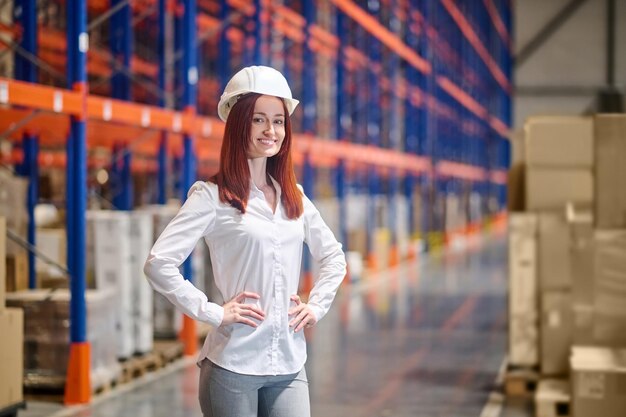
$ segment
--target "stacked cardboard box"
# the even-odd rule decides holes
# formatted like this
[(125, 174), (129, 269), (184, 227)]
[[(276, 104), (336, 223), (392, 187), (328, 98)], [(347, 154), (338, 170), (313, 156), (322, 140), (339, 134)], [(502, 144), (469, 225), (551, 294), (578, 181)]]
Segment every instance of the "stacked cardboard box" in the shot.
[[(22, 388), (23, 376), (23, 312), (21, 309), (9, 308), (5, 308), (5, 284), (6, 274), (4, 262), (0, 262), (0, 334), (4, 338), (0, 346), (0, 409), (18, 404), (23, 401), (23, 392)], [(4, 260), (6, 253), (6, 219), (0, 216), (0, 260)]]
[(605, 417), (623, 417), (626, 412), (626, 350), (621, 350), (602, 347), (573, 347), (571, 356), (572, 382), (572, 401), (574, 417), (600, 416)]
[(511, 213), (509, 258), (510, 270), (510, 329), (509, 360), (513, 366), (538, 366), (544, 375), (563, 376), (567, 374), (569, 350), (573, 325), (570, 311), (572, 292), (571, 247), (572, 233), (566, 210), (567, 204), (590, 206), (593, 196), (592, 170), (593, 164), (593, 119), (584, 117), (537, 117), (529, 120), (524, 127), (523, 140), (517, 140), (514, 171), (517, 179), (511, 183), (510, 195), (515, 196), (511, 208), (518, 211)]
[(512, 213), (509, 219), (509, 346), (509, 361), (512, 365), (528, 367), (536, 366), (539, 360), (538, 345), (539, 330), (538, 325), (537, 290), (537, 216), (532, 213)]
[[(7, 294), (7, 305), (24, 310), (24, 326), (23, 359), (20, 363), (20, 369), (24, 369), (25, 380), (32, 386), (44, 387), (50, 385), (55, 387), (59, 380), (63, 380), (66, 374), (69, 354), (70, 294), (66, 289), (52, 290), (32, 290), (16, 292)], [(116, 357), (115, 314), (117, 307), (115, 302), (116, 296), (113, 291), (101, 290), (88, 290), (85, 295), (87, 310), (87, 340), (91, 346), (91, 371), (92, 387), (98, 388), (118, 379), (121, 369)]]
[[(539, 365), (542, 376), (571, 377), (572, 415), (576, 417), (625, 415), (626, 405), (623, 391), (626, 337), (626, 189), (622, 183), (626, 175), (626, 115), (597, 115), (592, 118), (577, 117), (543, 118), (530, 119), (525, 128), (525, 185), (524, 208), (537, 217), (537, 275), (540, 318)], [(518, 281), (522, 275), (514, 271), (523, 257), (511, 244), (511, 299), (519, 299), (522, 286)], [(516, 232), (515, 222), (519, 212), (511, 215), (511, 242)], [(510, 325), (512, 336), (516, 330), (515, 316), (511, 314)], [(523, 363), (518, 356), (510, 355), (514, 362)], [(538, 392), (536, 401), (546, 401)]]

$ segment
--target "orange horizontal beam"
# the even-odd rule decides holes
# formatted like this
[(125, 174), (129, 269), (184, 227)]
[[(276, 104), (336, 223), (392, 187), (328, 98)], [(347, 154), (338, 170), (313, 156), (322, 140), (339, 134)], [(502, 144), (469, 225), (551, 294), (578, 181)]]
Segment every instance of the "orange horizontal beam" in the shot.
[(488, 178), (486, 171), (483, 169), (475, 166), (449, 161), (441, 161), (436, 164), (435, 173), (441, 176), (452, 177), (476, 181), (486, 181)]
[(309, 31), (312, 36), (316, 38), (321, 42), (331, 47), (336, 48), (340, 47), (340, 42), (337, 36), (327, 31), (321, 27), (315, 24), (309, 25)]
[(284, 19), (301, 28), (305, 28), (303, 27), (306, 26), (306, 20), (303, 16), (291, 9), (282, 5), (276, 5), (272, 7), (282, 19)]
[(253, 2), (251, 2), (247, 0), (227, 0), (228, 5), (237, 9), (243, 13), (247, 16), (253, 16), (256, 10), (254, 5)]
[(497, 9), (492, 0), (484, 0), (484, 3), (496, 30), (504, 43), (510, 51), (512, 48), (512, 44), (510, 36), (506, 27)]
[(496, 81), (497, 81), (506, 92), (511, 93), (511, 86), (509, 81), (482, 42), (479, 37), (463, 14), (456, 5), (454, 0), (441, 0), (441, 2), (466, 38), (473, 47), (484, 62)]
[(289, 24), (283, 20), (279, 20), (275, 19), (273, 22), (273, 27), (293, 41), (299, 43), (303, 43), (306, 38), (304, 32), (298, 27)]
[[(67, 157), (65, 151), (58, 151), (43, 150), (39, 152), (38, 162), (39, 168), (55, 168), (62, 169), (66, 167)], [(157, 162), (153, 160), (147, 160), (144, 158), (134, 158), (131, 163), (131, 171), (136, 173), (157, 172)], [(110, 165), (111, 160), (105, 156), (101, 155), (88, 155), (87, 160), (87, 165), (88, 169), (96, 169), (106, 167)], [(23, 154), (21, 150), (14, 149), (11, 154), (0, 157), (0, 161), (4, 163), (13, 165), (22, 163), (23, 159)]]
[(49, 111), (57, 113), (80, 115), (83, 108), (80, 93), (62, 89), (2, 78), (0, 78), (0, 104), (8, 104)]
[(197, 22), (198, 28), (201, 32), (210, 31), (216, 31), (220, 26), (220, 21), (216, 18), (210, 16), (205, 13), (199, 13), (197, 17)]
[(373, 17), (350, 0), (330, 0), (333, 4), (358, 23), (366, 30), (390, 49), (395, 52), (418, 70), (425, 74), (430, 74), (432, 70), (431, 64), (421, 57), (410, 48), (397, 36), (386, 28)]
[(472, 98), (472, 97), (451, 81), (447, 77), (441, 76), (436, 77), (437, 84), (443, 89), (465, 107), (477, 116), (485, 120), (488, 116), (488, 113), (486, 109)]
[(504, 170), (492, 170), (489, 176), (490, 182), (497, 184), (504, 185), (508, 184), (507, 183), (508, 176), (508, 172)]
[[(197, 116), (190, 114), (137, 103), (121, 101), (93, 95), (89, 95), (87, 99), (86, 116), (91, 119), (122, 124), (135, 127), (156, 129), (170, 131), (176, 133), (186, 133), (201, 137), (210, 137), (220, 130), (213, 128), (218, 119)], [(83, 108), (80, 94), (76, 92), (37, 84), (33, 84), (4, 78), (0, 78), (0, 104), (8, 104), (70, 115), (79, 116), (83, 114)]]

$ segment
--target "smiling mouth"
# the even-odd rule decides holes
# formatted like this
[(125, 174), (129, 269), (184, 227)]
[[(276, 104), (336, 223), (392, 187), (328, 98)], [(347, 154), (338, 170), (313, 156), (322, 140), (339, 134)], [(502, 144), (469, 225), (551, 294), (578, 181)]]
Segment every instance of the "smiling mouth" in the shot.
[(268, 139), (256, 139), (260, 142), (265, 145), (272, 145), (278, 142), (276, 141), (278, 140)]

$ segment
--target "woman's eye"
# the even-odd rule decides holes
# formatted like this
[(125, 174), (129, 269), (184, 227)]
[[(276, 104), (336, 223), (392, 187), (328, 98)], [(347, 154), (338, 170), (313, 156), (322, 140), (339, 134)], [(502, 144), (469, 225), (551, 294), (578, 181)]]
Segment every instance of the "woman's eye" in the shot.
[(278, 125), (283, 125), (284, 123), (284, 121), (280, 119), (276, 120), (273, 122)]
[(253, 122), (258, 123), (263, 123), (264, 121), (265, 120), (261, 117), (255, 117), (254, 119), (253, 117)]

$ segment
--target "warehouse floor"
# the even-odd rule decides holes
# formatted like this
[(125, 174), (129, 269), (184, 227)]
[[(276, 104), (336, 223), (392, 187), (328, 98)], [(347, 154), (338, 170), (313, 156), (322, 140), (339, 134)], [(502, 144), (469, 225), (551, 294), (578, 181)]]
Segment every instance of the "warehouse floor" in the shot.
[[(504, 405), (495, 387), (502, 368), (506, 350), (507, 304), (506, 260), (507, 254), (505, 233), (475, 239), (464, 248), (431, 255), (342, 288), (331, 311), (309, 335), (310, 349), (307, 367), (310, 383), (313, 417), (391, 416), (512, 417), (532, 415), (526, 404)], [(116, 417), (121, 416), (201, 416), (197, 396), (198, 369), (190, 358), (145, 380), (98, 399), (91, 406), (66, 409), (60, 406), (43, 403), (29, 403), (28, 411), (20, 412), (19, 417), (60, 416)]]

